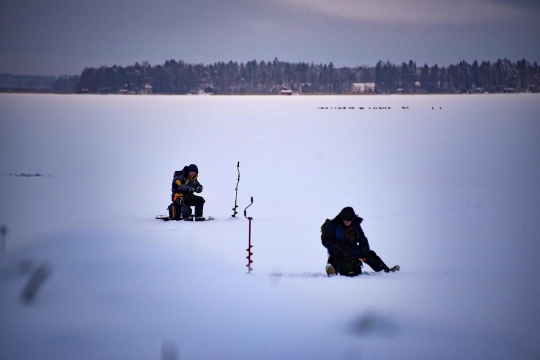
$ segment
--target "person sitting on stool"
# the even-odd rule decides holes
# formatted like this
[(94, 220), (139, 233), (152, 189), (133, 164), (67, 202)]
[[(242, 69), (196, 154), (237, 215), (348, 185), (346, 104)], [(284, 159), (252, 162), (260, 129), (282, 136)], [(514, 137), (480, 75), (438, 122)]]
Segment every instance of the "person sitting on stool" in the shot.
[[(203, 197), (193, 194), (196, 193), (202, 193), (203, 187), (198, 180), (198, 168), (195, 164), (191, 164), (183, 168), (183, 170), (176, 173), (173, 179), (172, 188), (172, 198), (173, 202), (181, 207), (181, 220), (190, 221), (202, 221), (206, 220), (203, 216), (203, 209), (205, 201)], [(191, 206), (195, 206), (195, 216), (192, 215)]]

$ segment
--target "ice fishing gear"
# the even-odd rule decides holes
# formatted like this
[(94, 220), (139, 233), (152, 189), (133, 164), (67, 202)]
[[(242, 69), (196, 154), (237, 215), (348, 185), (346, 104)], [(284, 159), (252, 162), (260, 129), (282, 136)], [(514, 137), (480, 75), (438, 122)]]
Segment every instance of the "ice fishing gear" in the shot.
[(169, 214), (169, 220), (175, 220), (177, 221), (181, 219), (180, 213), (181, 213), (180, 209), (180, 205), (176, 202), (176, 198), (168, 207), (167, 209)]
[(235, 204), (233, 209), (233, 213), (232, 217), (234, 218), (235, 217), (237, 213), (236, 209), (238, 208), (237, 203), (237, 198), (238, 186), (240, 179), (239, 162), (237, 163), (237, 167), (238, 175), (237, 182), (235, 190), (236, 193), (235, 198)]
[[(158, 215), (154, 218), (160, 220), (167, 222), (165, 221), (177, 220), (169, 217), (170, 216), (164, 215)], [(197, 218), (189, 220), (187, 221), (194, 221), (192, 220), (199, 221), (208, 221), (215, 220), (217, 219), (212, 216), (208, 216), (207, 218), (202, 217), (197, 220)]]
[(254, 254), (250, 251), (253, 246), (251, 244), (251, 221), (254, 219), (251, 217), (247, 217), (246, 211), (253, 203), (253, 197), (251, 197), (251, 202), (244, 210), (244, 216), (248, 219), (249, 223), (248, 248), (246, 249), (248, 252), (248, 256), (246, 257), (248, 260), (248, 264), (246, 265), (248, 269), (248, 275), (253, 270), (250, 265), (253, 262), (250, 257)]

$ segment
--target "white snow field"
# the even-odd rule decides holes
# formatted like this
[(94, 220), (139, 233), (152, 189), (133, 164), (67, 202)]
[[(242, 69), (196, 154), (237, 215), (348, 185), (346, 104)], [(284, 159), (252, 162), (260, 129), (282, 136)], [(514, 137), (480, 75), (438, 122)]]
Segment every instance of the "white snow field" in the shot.
[[(539, 94), (404, 96), (136, 96), (0, 94), (0, 225), (7, 227), (0, 264), (0, 359), (165, 359), (540, 359), (540, 98)], [(375, 273), (366, 266), (362, 275), (354, 278), (325, 276), (326, 252), (320, 242), (320, 226), (326, 218), (334, 218), (344, 206), (352, 206), (364, 220), (362, 225), (372, 247), (389, 266), (400, 264), (400, 273)], [(193, 162), (198, 165), (206, 199), (205, 212), (218, 220), (199, 223), (158, 221), (154, 216), (167, 213), (173, 172)], [(23, 302), (20, 295), (34, 272), (44, 263), (51, 276), (37, 288), (33, 301)], [(247, 214), (252, 217), (253, 271), (247, 275), (248, 221), (242, 215), (252, 196), (254, 201)], [(239, 160), (241, 176), (238, 192), (238, 217), (232, 218)]]

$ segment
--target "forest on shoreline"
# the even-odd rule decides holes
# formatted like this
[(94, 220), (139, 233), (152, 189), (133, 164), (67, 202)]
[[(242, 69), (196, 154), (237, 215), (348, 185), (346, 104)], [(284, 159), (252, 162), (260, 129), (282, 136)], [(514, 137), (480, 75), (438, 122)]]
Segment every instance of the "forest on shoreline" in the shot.
[(270, 62), (252, 60), (244, 63), (230, 61), (211, 64), (191, 64), (181, 61), (169, 60), (161, 65), (150, 65), (147, 61), (128, 66), (106, 66), (85, 68), (80, 75), (64, 76), (60, 77), (0, 74), (0, 92), (36, 92), (114, 94), (226, 94), (230, 95), (253, 94), (408, 94), (436, 94), (540, 92), (540, 70), (537, 62), (531, 63), (524, 59), (515, 62), (505, 59), (492, 63), (487, 61), (469, 63), (465, 61), (445, 67), (423, 65), (419, 66), (412, 60), (398, 64), (380, 61), (374, 66), (336, 67), (332, 64), (294, 63), (280, 61), (276, 58)]

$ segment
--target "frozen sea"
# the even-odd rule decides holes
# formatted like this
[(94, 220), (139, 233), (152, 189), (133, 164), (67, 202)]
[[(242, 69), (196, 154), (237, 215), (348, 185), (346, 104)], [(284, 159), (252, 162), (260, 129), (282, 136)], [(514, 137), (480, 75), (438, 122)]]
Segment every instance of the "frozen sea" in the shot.
[[(540, 359), (540, 98), (539, 94), (381, 96), (149, 96), (0, 94), (0, 224), (6, 228), (0, 260), (0, 359), (158, 359)], [(366, 266), (358, 278), (325, 277), (326, 252), (320, 242), (320, 224), (351, 205), (364, 220), (362, 225), (372, 247), (389, 266), (400, 264), (401, 272), (377, 274)], [(207, 214), (218, 220), (199, 223), (157, 221), (154, 216), (167, 213), (173, 172), (191, 163), (198, 164)], [(45, 265), (50, 275), (29, 304), (21, 300), (21, 293), (36, 270)], [(242, 212), (251, 199), (253, 271), (247, 275), (248, 223)], [(240, 161), (237, 218), (231, 218)]]

